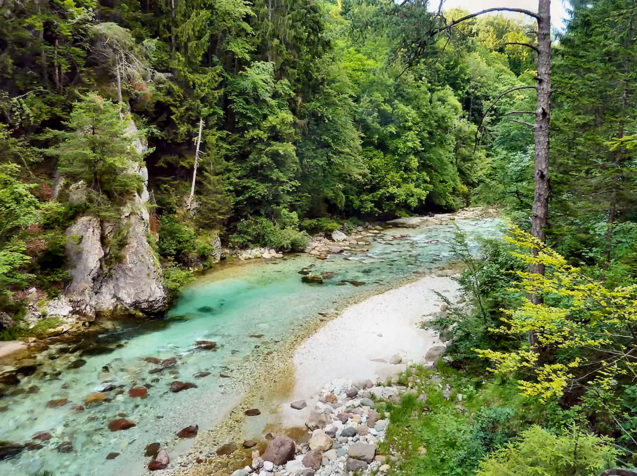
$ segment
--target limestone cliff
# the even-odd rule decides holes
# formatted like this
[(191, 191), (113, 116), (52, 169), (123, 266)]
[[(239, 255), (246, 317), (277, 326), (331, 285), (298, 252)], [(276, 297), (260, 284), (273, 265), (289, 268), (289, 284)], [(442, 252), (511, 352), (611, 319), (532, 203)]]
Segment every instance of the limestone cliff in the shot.
[[(143, 187), (129, 202), (120, 209), (120, 219), (106, 220), (90, 215), (80, 216), (66, 231), (67, 239), (66, 250), (71, 266), (72, 281), (65, 291), (65, 296), (75, 312), (85, 316), (93, 316), (97, 313), (112, 313), (130, 311), (155, 312), (162, 310), (166, 304), (166, 296), (162, 284), (162, 272), (161, 267), (149, 243), (149, 221), (147, 179), (147, 171), (145, 167), (130, 163), (143, 180)], [(146, 145), (140, 140), (135, 140), (133, 144), (141, 153), (145, 153)], [(131, 122), (130, 128), (131, 132), (136, 132), (135, 124)]]

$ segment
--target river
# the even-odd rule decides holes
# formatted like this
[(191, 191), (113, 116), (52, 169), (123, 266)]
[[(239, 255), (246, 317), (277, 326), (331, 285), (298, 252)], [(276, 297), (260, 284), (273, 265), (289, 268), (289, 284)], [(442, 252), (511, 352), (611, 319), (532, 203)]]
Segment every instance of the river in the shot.
[[(71, 344), (59, 343), (33, 357), (21, 371), (19, 384), (3, 386), (0, 390), (0, 440), (32, 446), (0, 463), (0, 474), (21, 476), (49, 472), (55, 475), (140, 474), (149, 460), (144, 457), (144, 448), (155, 441), (170, 448), (187, 443), (176, 443), (175, 433), (189, 425), (199, 425), (200, 431), (212, 428), (239, 402), (247, 390), (263, 356), (273, 352), (321, 313), (329, 313), (365, 296), (402, 282), (407, 278), (447, 265), (453, 258), (451, 243), (458, 227), (473, 240), (478, 236), (490, 237), (498, 235), (502, 222), (495, 218), (465, 218), (438, 224), (427, 223), (412, 229), (387, 229), (370, 237), (372, 242), (367, 252), (332, 255), (323, 261), (302, 253), (271, 261), (259, 260), (220, 268), (209, 273), (184, 290), (178, 302), (161, 321), (132, 321), (113, 330)], [(303, 283), (299, 271), (305, 267), (312, 267), (313, 272), (334, 274), (321, 285)], [(118, 418), (125, 418), (136, 425), (124, 431), (109, 431), (109, 423)], [(169, 391), (174, 380), (197, 385), (178, 392)], [(147, 398), (133, 398), (128, 389), (145, 385)], [(86, 396), (101, 392), (101, 402), (85, 404)], [(197, 341), (215, 341), (216, 347), (204, 344), (197, 345)], [(38, 441), (31, 438), (40, 432), (46, 433)]]

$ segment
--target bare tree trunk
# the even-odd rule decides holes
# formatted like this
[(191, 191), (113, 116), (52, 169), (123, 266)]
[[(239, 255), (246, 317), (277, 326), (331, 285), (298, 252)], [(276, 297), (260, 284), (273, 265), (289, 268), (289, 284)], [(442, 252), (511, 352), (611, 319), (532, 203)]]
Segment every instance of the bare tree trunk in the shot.
[(192, 181), (190, 194), (186, 204), (186, 208), (190, 210), (192, 206), (192, 204), (194, 197), (196, 181), (198, 164), (199, 160), (199, 155), (202, 133), (204, 121), (203, 122), (203, 117), (200, 117), (199, 128), (198, 136), (196, 144), (196, 148), (194, 162)]
[[(551, 83), (551, 39), (550, 0), (539, 0), (537, 21), (538, 29), (538, 72), (537, 76), (538, 84), (537, 88), (538, 94), (535, 131), (535, 192), (532, 217), (532, 234), (543, 244), (546, 240), (546, 229), (548, 221), (549, 197), (550, 131)], [(544, 274), (545, 270), (543, 264), (533, 264), (530, 269), (531, 273)], [(530, 298), (535, 305), (543, 302), (543, 296), (534, 295)], [(531, 343), (535, 340), (532, 334)]]
[(171, 0), (171, 58), (175, 58), (174, 57), (176, 50), (175, 26), (176, 8), (175, 4), (175, 0)]
[(118, 53), (116, 56), (116, 77), (117, 85), (118, 101), (120, 118), (122, 121), (124, 117), (122, 109), (123, 100), (122, 89), (121, 75), (120, 56)]

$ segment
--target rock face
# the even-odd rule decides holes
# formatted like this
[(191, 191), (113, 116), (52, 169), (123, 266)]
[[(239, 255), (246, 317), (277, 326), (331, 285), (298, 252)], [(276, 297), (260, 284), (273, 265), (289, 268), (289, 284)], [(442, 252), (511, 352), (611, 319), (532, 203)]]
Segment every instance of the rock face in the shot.
[[(160, 265), (148, 241), (149, 225), (147, 178), (146, 167), (130, 164), (142, 178), (144, 184), (140, 193), (135, 195), (129, 202), (120, 209), (120, 219), (112, 221), (101, 220), (94, 216), (81, 216), (66, 231), (67, 241), (66, 252), (70, 262), (72, 282), (64, 293), (75, 312), (88, 317), (93, 317), (97, 313), (106, 313), (128, 311), (156, 312), (162, 310), (166, 304), (166, 297), (162, 284), (162, 274)], [(147, 147), (138, 140), (133, 144), (142, 154)], [(135, 132), (135, 125), (131, 123), (131, 131)]]

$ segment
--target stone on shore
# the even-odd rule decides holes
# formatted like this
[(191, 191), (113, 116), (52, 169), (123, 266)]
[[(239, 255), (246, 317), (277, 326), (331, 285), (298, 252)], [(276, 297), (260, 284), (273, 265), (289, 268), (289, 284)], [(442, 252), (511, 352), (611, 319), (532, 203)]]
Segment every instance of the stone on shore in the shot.
[(370, 463), (374, 458), (376, 450), (376, 445), (363, 443), (358, 442), (353, 444), (349, 447), (348, 452), (349, 457), (360, 460)]
[(277, 465), (282, 465), (294, 458), (295, 451), (296, 447), (294, 442), (290, 437), (278, 435), (270, 442), (263, 456), (264, 461), (269, 461)]
[(317, 449), (318, 450), (312, 450), (305, 455), (302, 460), (303, 465), (308, 468), (315, 470), (319, 469), (322, 463), (323, 455), (322, 451)]
[(166, 450), (162, 449), (158, 451), (158, 452), (151, 462), (149, 463), (148, 468), (149, 470), (153, 471), (165, 469), (169, 464), (170, 460)]
[(341, 231), (340, 230), (336, 230), (331, 233), (332, 240), (336, 242), (341, 242), (347, 240), (347, 235)]
[(331, 420), (328, 415), (314, 411), (310, 413), (310, 414), (305, 424), (308, 429), (313, 430), (320, 428), (325, 428), (326, 425), (331, 422)]
[(309, 441), (309, 446), (311, 450), (316, 450), (325, 451), (329, 450), (332, 446), (332, 441), (330, 437), (321, 429), (317, 429), (313, 431), (313, 432), (311, 437)]
[(347, 459), (346, 464), (346, 471), (351, 472), (365, 471), (368, 467), (368, 463), (365, 463), (367, 462), (356, 459), (350, 457), (350, 458)]
[(300, 410), (306, 407), (307, 405), (306, 401), (304, 400), (301, 400), (297, 401), (290, 403), (290, 407), (296, 410)]

